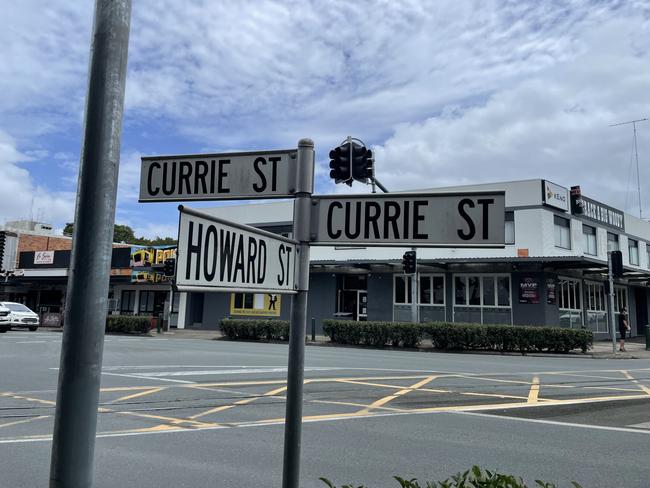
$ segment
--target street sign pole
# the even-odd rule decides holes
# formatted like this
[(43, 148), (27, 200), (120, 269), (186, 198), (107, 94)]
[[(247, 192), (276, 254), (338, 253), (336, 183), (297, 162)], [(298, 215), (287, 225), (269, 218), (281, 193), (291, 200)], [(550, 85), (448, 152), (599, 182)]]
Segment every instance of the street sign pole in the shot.
[(294, 206), (294, 220), (293, 225), (294, 239), (299, 242), (298, 251), (296, 288), (298, 293), (293, 296), (291, 312), (288, 364), (284, 450), (283, 473), (282, 488), (299, 488), (303, 396), (305, 343), (307, 320), (307, 305), (309, 282), (309, 254), (311, 207), (311, 193), (313, 186), (314, 164), (314, 142), (309, 139), (301, 139), (298, 144), (297, 162), (296, 195)]
[(111, 263), (125, 86), (131, 7), (131, 0), (96, 0), (84, 128), (74, 226), (73, 245), (61, 353), (50, 471), (50, 488), (86, 488), (93, 487), (95, 437)]
[[(414, 324), (419, 322), (419, 314), (417, 298), (418, 298), (418, 280), (417, 259), (417, 255), (416, 253), (415, 262), (415, 268), (414, 272), (411, 276), (412, 283), (411, 284), (411, 320)], [(411, 251), (417, 252), (417, 248), (413, 247)]]
[(615, 316), (615, 310), (614, 281), (613, 277), (612, 254), (610, 250), (607, 254), (608, 254), (608, 277), (609, 285), (610, 317), (611, 332), (612, 344), (612, 351), (614, 355), (616, 352), (616, 325), (614, 320)]

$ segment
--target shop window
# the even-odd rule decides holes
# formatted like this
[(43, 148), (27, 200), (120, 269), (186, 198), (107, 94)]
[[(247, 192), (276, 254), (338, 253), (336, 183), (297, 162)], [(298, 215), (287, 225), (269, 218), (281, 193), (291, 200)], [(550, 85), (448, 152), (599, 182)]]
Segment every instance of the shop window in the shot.
[(419, 304), (424, 305), (444, 305), (444, 275), (419, 275)]
[(569, 219), (564, 218), (554, 215), (555, 246), (560, 248), (567, 249), (571, 249), (570, 221)]
[(140, 314), (150, 314), (154, 312), (155, 292), (153, 291), (141, 291), (139, 301), (139, 308), (138, 310)]
[(582, 312), (581, 287), (579, 281), (571, 278), (559, 277), (558, 282), (558, 302), (560, 314), (560, 325), (567, 327), (576, 328), (582, 326)]
[(121, 294), (120, 307), (120, 313), (134, 313), (135, 295), (135, 290), (123, 290)]
[(593, 255), (597, 255), (597, 249), (596, 228), (594, 227), (583, 224), (583, 249), (585, 254)]
[(587, 325), (589, 329), (595, 332), (608, 332), (608, 325), (606, 297), (603, 283), (587, 283), (585, 283), (586, 291), (586, 298)]
[(618, 286), (615, 286), (614, 306), (615, 312), (615, 316), (617, 319), (621, 309), (624, 308), (628, 309), (629, 314), (628, 301), (627, 288)]
[(234, 301), (233, 306), (236, 309), (254, 309), (254, 294), (250, 293), (235, 293), (233, 300)]
[(515, 244), (515, 228), (514, 211), (505, 211), (505, 244)]
[(394, 275), (394, 304), (408, 304), (412, 303), (411, 297), (412, 295), (412, 285), (411, 276), (401, 275)]
[(475, 276), (463, 275), (454, 275), (454, 305), (459, 306), (486, 307), (510, 307), (510, 276), (480, 275)]
[(629, 259), (630, 264), (638, 266), (639, 264), (639, 249), (638, 240), (628, 239), (628, 243)]
[(609, 232), (607, 232), (607, 251), (609, 252), (614, 251), (618, 251), (619, 249), (619, 236), (616, 234)]

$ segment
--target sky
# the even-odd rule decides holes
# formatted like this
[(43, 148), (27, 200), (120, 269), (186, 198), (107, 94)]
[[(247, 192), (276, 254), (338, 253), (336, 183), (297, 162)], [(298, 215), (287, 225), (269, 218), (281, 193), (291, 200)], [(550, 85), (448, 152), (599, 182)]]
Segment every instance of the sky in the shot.
[[(328, 152), (349, 135), (363, 140), (375, 153), (376, 176), (391, 191), (544, 177), (566, 187), (580, 184), (585, 195), (638, 216), (637, 180), (632, 127), (610, 125), (650, 116), (650, 0), (598, 1), (512, 1), (308, 0), (261, 1), (135, 0), (132, 12), (116, 221), (147, 237), (177, 235), (177, 203), (137, 203), (141, 156), (265, 150), (292, 148), (303, 137), (314, 139), (316, 150), (316, 194), (369, 192), (368, 185), (336, 185), (329, 178)], [(0, 0), (5, 24), (0, 35), (0, 220), (32, 218), (62, 227), (73, 221), (94, 3), (57, 0)], [(636, 125), (643, 216), (650, 217), (650, 121)], [(222, 203), (202, 202), (191, 206), (216, 206)]]

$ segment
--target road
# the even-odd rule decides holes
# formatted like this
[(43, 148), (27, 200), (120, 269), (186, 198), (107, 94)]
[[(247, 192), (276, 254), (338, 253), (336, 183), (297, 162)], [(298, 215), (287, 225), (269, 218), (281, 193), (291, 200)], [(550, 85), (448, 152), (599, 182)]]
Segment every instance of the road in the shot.
[[(306, 356), (302, 487), (323, 487), (319, 476), (376, 487), (392, 486), (391, 475), (438, 480), (477, 464), (522, 476), (530, 483), (539, 478), (565, 486), (575, 479), (585, 487), (648, 486), (647, 452), (650, 439), (650, 360), (603, 360), (569, 357), (529, 357), (476, 354), (452, 354), (328, 347), (307, 347)], [(281, 486), (283, 427), (287, 347), (281, 344), (238, 343), (177, 338), (110, 336), (106, 338), (96, 453), (96, 486), (181, 487)], [(61, 333), (12, 331), (0, 337), (0, 487), (47, 487), (56, 384), (61, 340)]]

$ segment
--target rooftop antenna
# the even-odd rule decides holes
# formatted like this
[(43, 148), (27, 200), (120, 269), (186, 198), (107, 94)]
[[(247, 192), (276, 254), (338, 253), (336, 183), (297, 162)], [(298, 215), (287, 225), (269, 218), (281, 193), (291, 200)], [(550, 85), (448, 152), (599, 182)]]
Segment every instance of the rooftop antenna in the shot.
[(633, 134), (635, 158), (636, 162), (637, 180), (638, 201), (639, 205), (639, 218), (642, 219), (642, 207), (641, 200), (640, 179), (637, 144), (636, 129), (636, 123), (643, 122), (648, 120), (648, 118), (641, 118), (643, 119), (638, 119), (620, 123), (609, 125), (612, 127), (623, 125), (632, 124), (633, 126)]

